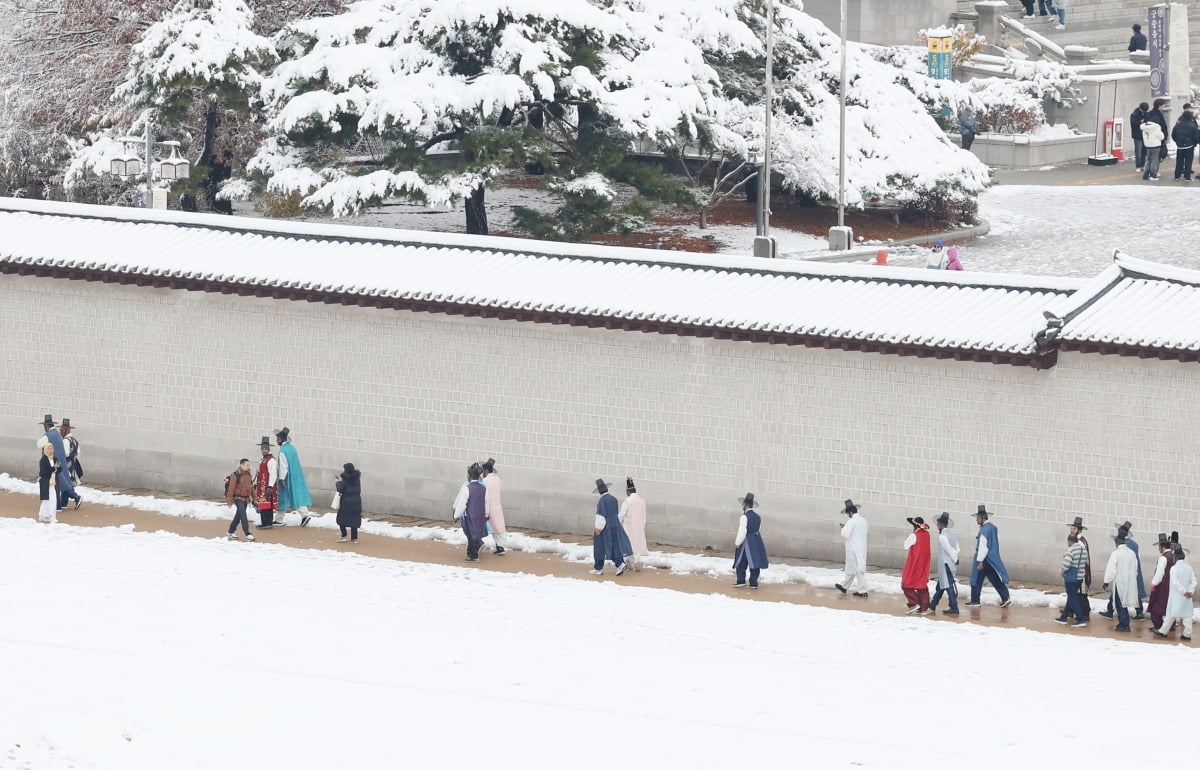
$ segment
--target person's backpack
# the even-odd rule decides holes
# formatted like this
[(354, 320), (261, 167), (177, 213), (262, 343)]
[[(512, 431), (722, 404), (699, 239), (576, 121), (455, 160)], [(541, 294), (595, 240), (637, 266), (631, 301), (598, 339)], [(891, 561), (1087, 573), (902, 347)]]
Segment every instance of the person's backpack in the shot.
[(230, 474), (224, 477), (224, 494), (227, 498), (229, 494), (229, 488), (233, 474)]

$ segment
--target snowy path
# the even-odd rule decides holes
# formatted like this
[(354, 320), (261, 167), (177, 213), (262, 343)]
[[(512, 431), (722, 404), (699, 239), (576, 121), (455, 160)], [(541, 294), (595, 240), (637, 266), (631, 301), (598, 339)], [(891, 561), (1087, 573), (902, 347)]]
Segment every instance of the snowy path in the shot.
[[(1119, 642), (869, 614), (366, 558), (351, 554), (183, 538), (170, 534), (38, 525), (31, 520), (0, 520), (1, 654), (0, 767), (148, 769), (232, 766), (569, 768), (594, 766), (597, 741), (639, 767), (727, 768), (747, 761), (896, 770), (942, 765), (994, 768), (1044, 764), (1050, 740), (1070, 745), (1074, 764), (1147, 768), (1158, 761), (1138, 736), (1181, 732), (1190, 726), (1191, 710), (1137, 707), (1129, 698), (1153, 672), (1169, 672), (1174, 703), (1194, 703), (1200, 692), (1196, 650), (1176, 645), (1130, 647)], [(1128, 740), (1098, 741), (1091, 720), (1063, 718), (1079, 704), (1119, 704)]]
[[(103, 505), (129, 508), (172, 516), (226, 522), (231, 516), (228, 506), (221, 503), (203, 500), (173, 499), (121, 494), (80, 487), (89, 505)], [(652, 551), (645, 559), (647, 566), (670, 570), (673, 574), (694, 574), (731, 579), (733, 572), (730, 559), (679, 552)], [(463, 547), (466, 542), (462, 529), (451, 526), (404, 526), (382, 521), (370, 521), (369, 514), (361, 529), (364, 535), (412, 540), (432, 540)], [(776, 559), (761, 577), (762, 584), (804, 583), (817, 588), (831, 589), (844, 576), (840, 570), (816, 566), (785, 564)], [(513, 549), (527, 552), (557, 555), (580, 566), (590, 564), (593, 557), (590, 545), (532, 536), (515, 531), (509, 534)], [(1011, 595), (1017, 606), (1061, 608), (1065, 602), (1063, 594), (1050, 594), (1034, 589), (1014, 589)], [(876, 593), (902, 595), (899, 577), (872, 571), (868, 576), (869, 589)], [(38, 490), (34, 484), (0, 473), (0, 490), (33, 496)], [(333, 516), (315, 517), (310, 528), (337, 530)], [(983, 593), (984, 601), (995, 605), (999, 599), (988, 585)], [(300, 517), (294, 513), (287, 516), (288, 524), (298, 525)], [(965, 596), (969, 586), (961, 581), (958, 590)], [(1104, 600), (1095, 598), (1092, 602), (1099, 607)]]

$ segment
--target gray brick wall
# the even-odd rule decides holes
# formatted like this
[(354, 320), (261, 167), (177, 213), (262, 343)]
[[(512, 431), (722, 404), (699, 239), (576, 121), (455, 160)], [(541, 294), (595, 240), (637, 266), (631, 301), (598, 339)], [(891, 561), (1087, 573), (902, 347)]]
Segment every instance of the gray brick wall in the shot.
[(327, 502), (335, 469), (352, 460), (363, 470), (366, 508), (448, 519), (450, 501), (469, 461), (495, 456), (506, 483), (506, 509), (512, 525), (584, 534), (590, 527), (593, 479), (634, 476), (649, 503), (649, 538), (680, 546), (730, 547), (740, 494), (752, 489), (762, 500), (766, 536), (773, 554), (840, 559), (840, 501), (848, 496), (862, 502), (873, 525), (871, 560), (879, 565), (899, 565), (906, 516), (951, 511), (968, 546), (975, 530), (971, 513), (980, 501), (997, 512), (1004, 554), (1018, 580), (1052, 580), (1067, 522), (1078, 513), (1091, 523), (1094, 558), (1101, 566), (1111, 548), (1106, 536), (1114, 522), (1131, 518), (1144, 544), (1159, 530), (1181, 529), (1187, 542), (1200, 536), (1196, 469), (1200, 464), (1200, 374), (1195, 365), (1068, 353), (1049, 371), (656, 335), (0, 275), (0, 325), (6, 330), (0, 365), (7, 376), (0, 406), (0, 470), (31, 478), (41, 415), (70, 416), (85, 450), (90, 481), (216, 497), (221, 478), (241, 455), (253, 457), (259, 436), (289, 425), (318, 501)]

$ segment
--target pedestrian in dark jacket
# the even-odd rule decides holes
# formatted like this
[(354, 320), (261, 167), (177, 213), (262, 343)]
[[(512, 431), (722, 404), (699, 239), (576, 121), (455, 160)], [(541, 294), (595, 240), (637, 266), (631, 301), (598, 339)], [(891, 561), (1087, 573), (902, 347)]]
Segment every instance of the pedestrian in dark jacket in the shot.
[(978, 130), (978, 126), (976, 118), (973, 111), (968, 106), (961, 106), (957, 113), (957, 121), (961, 139), (961, 147), (965, 150), (970, 150)]
[(1129, 119), (1130, 133), (1135, 143), (1135, 155), (1136, 171), (1143, 171), (1145, 160), (1145, 149), (1141, 127), (1149, 110), (1149, 103), (1142, 102), (1131, 114)]
[(1130, 53), (1140, 50), (1147, 50), (1148, 46), (1148, 42), (1146, 36), (1142, 33), (1140, 24), (1134, 24), (1132, 27), (1133, 34), (1130, 39), (1128, 49)]
[(361, 472), (351, 463), (345, 463), (343, 472), (338, 478), (336, 489), (340, 496), (336, 519), (341, 535), (339, 543), (347, 542), (347, 529), (349, 529), (349, 543), (353, 545), (358, 543), (358, 530), (362, 524)]
[(1181, 177), (1186, 181), (1191, 181), (1193, 172), (1193, 163), (1196, 145), (1200, 142), (1200, 126), (1190, 104), (1185, 104), (1182, 112), (1170, 136), (1176, 145), (1176, 164), (1174, 178), (1178, 181)]
[(247, 541), (255, 541), (254, 536), (250, 534), (248, 520), (246, 511), (249, 504), (256, 501), (254, 486), (254, 478), (250, 468), (250, 462), (248, 458), (241, 458), (237, 469), (227, 478), (226, 489), (226, 504), (233, 506), (236, 511), (228, 527), (227, 537), (231, 540), (237, 540), (236, 529), (240, 522)]

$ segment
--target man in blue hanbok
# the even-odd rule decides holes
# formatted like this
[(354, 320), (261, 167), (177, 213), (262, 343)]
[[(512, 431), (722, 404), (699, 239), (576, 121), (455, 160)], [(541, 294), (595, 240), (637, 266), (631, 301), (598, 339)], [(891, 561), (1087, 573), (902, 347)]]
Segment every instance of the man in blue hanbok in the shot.
[(44, 435), (38, 442), (39, 451), (47, 442), (54, 447), (55, 460), (60, 466), (56, 479), (58, 499), (56, 507), (60, 510), (66, 507), (67, 500), (73, 500), (75, 509), (79, 508), (83, 502), (81, 496), (75, 492), (69, 469), (69, 453), (66, 448), (63, 437), (52, 418), (52, 414), (45, 414), (42, 426), (44, 430)]
[(989, 521), (990, 514), (986, 510), (985, 505), (981, 504), (977, 508), (976, 520), (980, 528), (977, 537), (970, 584), (971, 596), (967, 606), (979, 606), (984, 579), (989, 580), (1001, 598), (1001, 608), (1012, 605), (1008, 587), (1009, 577), (1000, 555), (997, 527)]
[[(764, 542), (760, 532), (761, 518), (755, 509), (756, 503), (753, 493), (747, 493), (745, 497), (739, 499), (743, 509), (735, 539), (734, 567), (736, 575), (735, 588), (747, 587), (757, 589), (761, 570), (768, 568), (769, 564)], [(747, 568), (749, 572), (749, 583), (746, 582)]]
[(602, 479), (597, 479), (594, 491), (600, 494), (594, 520), (594, 541), (593, 545), (594, 563), (593, 575), (602, 575), (605, 561), (612, 561), (616, 567), (616, 575), (622, 575), (626, 570), (625, 558), (633, 554), (632, 546), (619, 518), (619, 505), (617, 499), (609, 492), (607, 483)]
[(486, 487), (481, 480), (483, 471), (478, 464), (472, 464), (467, 471), (468, 480), (460, 489), (453, 504), (453, 518), (460, 522), (467, 541), (466, 562), (477, 562), (483, 539), (487, 534), (487, 521), (489, 517), (489, 504)]
[(307, 526), (312, 517), (309, 510), (312, 500), (297, 451), (290, 439), (290, 431), (287, 426), (275, 433), (279, 447), (277, 496), (278, 500), (277, 507), (278, 517), (274, 523), (278, 525), (283, 523), (282, 518), (286, 513), (295, 510), (301, 514), (301, 526)]

